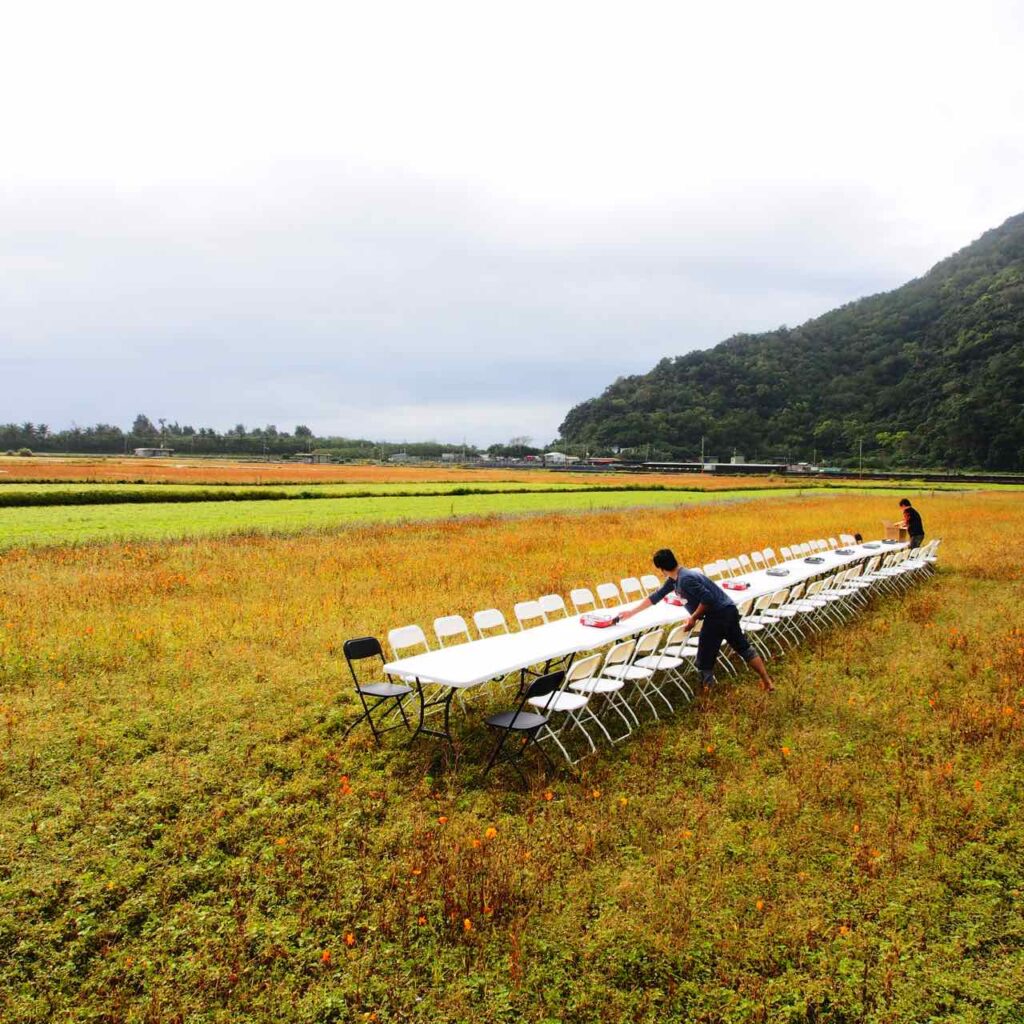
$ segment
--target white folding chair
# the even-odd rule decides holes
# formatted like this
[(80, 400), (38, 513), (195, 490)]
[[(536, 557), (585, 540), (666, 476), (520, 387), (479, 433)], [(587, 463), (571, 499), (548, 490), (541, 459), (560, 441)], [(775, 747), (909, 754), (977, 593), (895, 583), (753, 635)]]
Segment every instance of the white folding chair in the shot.
[(514, 605), (514, 614), (521, 630), (531, 628), (546, 622), (547, 620), (539, 601), (534, 600), (519, 602)]
[(570, 598), (577, 614), (579, 614), (596, 609), (597, 603), (593, 593), (589, 588), (576, 588), (570, 591)]
[(615, 744), (627, 738), (632, 732), (632, 721), (636, 721), (635, 716), (621, 695), (625, 684), (623, 679), (604, 674), (606, 669), (628, 663), (636, 646), (636, 641), (631, 639), (616, 643), (607, 653), (600, 673), (585, 679), (570, 684), (570, 688), (577, 692), (602, 697), (606, 712), (613, 712), (622, 720), (626, 731), (621, 735), (613, 736), (606, 727), (603, 731), (611, 743)]
[(388, 630), (388, 641), (396, 660), (427, 652), (431, 649), (423, 630), (416, 624)]
[(662, 580), (657, 576), (653, 574), (646, 574), (641, 576), (640, 581), (644, 588), (647, 595), (651, 594), (658, 590), (662, 584)]
[(780, 560), (771, 547), (766, 547), (762, 553), (768, 566), (772, 566)]
[(792, 549), (786, 546), (781, 546), (780, 551), (781, 561), (787, 561), (792, 560), (794, 556)]
[(596, 590), (598, 599), (601, 601), (602, 606), (606, 608), (616, 606), (622, 604), (622, 598), (616, 584), (612, 582), (598, 584)]
[(762, 571), (767, 568), (763, 554), (758, 551), (753, 551), (750, 556), (755, 570)]
[(740, 570), (741, 574), (747, 574), (755, 570), (750, 557), (746, 554), (742, 554), (737, 558), (741, 568)]
[(479, 611), (474, 613), (473, 618), (479, 637), (482, 639), (489, 635), (495, 635), (492, 630), (507, 634), (509, 631), (504, 614), (499, 609), (493, 608)]
[(568, 763), (576, 764), (586, 752), (574, 759), (560, 739), (561, 733), (570, 726), (582, 733), (591, 753), (597, 750), (591, 736), (584, 723), (584, 719), (595, 724), (608, 741), (612, 742), (611, 737), (600, 720), (589, 706), (592, 693), (574, 685), (588, 682), (595, 677), (602, 660), (602, 655), (598, 653), (581, 659), (573, 663), (566, 671), (563, 686), (550, 699), (542, 697), (529, 699), (528, 703), (542, 709), (547, 713), (564, 713), (565, 719), (557, 729), (551, 726), (550, 719), (538, 736), (538, 740), (549, 738), (557, 745)]
[(433, 625), (436, 638), (440, 647), (446, 646), (446, 641), (459, 643), (472, 641), (467, 623), (461, 615), (449, 615), (435, 619)]
[(634, 577), (629, 577), (621, 580), (620, 584), (624, 603), (643, 599), (646, 595), (643, 587), (639, 579)]
[(568, 616), (568, 611), (564, 600), (559, 594), (549, 594), (540, 596), (538, 603), (545, 616), (545, 621), (550, 621)]

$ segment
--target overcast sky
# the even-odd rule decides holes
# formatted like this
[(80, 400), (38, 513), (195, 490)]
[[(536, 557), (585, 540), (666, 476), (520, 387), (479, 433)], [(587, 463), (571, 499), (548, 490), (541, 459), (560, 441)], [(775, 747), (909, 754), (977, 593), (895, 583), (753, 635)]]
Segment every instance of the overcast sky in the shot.
[(1024, 208), (1024, 4), (1007, 2), (720, 2), (466, 2), (53, 2), (34, 0), (6, 8), (0, 47), (0, 421), (130, 425), (135, 413), (224, 429), (237, 423), (393, 440), (444, 439), (485, 444), (524, 434), (546, 444), (570, 407), (622, 375), (646, 372), (658, 359), (711, 345), (735, 333), (797, 324), (844, 302), (899, 285)]

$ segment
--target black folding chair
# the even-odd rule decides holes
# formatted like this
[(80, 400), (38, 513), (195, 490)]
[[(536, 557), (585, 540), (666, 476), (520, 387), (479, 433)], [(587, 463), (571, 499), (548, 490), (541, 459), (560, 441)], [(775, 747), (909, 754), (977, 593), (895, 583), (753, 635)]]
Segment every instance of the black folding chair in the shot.
[[(342, 648), (356, 687), (356, 691), (363, 708), (363, 714), (346, 728), (345, 737), (357, 725), (365, 719), (369, 724), (375, 740), (379, 746), (381, 734), (403, 726), (408, 730), (411, 726), (403, 706), (404, 699), (414, 691), (411, 686), (383, 681), (361, 682), (356, 663), (377, 660), (381, 669), (385, 661), (380, 643), (374, 636), (347, 640)], [(397, 709), (403, 721), (381, 729), (381, 725)], [(372, 713), (388, 702), (394, 702), (374, 721)]]
[[(516, 710), (501, 712), (488, 718), (486, 725), (500, 732), (500, 737), (484, 771), (485, 775), (497, 764), (508, 764), (515, 770), (525, 784), (527, 780), (519, 764), (528, 747), (533, 746), (538, 749), (552, 770), (556, 767), (549, 755), (536, 741), (538, 733), (549, 721), (549, 715), (525, 710), (526, 703), (532, 699), (546, 697), (561, 689), (565, 675), (564, 671), (556, 671), (542, 676), (527, 687)], [(511, 749), (503, 753), (507, 742), (514, 734), (518, 741), (510, 744)]]

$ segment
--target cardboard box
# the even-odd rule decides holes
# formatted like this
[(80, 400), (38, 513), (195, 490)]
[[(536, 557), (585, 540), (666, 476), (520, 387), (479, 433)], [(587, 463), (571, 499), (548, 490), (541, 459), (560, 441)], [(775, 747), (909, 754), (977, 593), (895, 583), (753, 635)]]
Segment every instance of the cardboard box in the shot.
[(893, 523), (883, 522), (884, 532), (884, 538), (887, 540), (895, 540), (904, 541), (908, 540), (908, 534), (906, 529), (902, 523)]

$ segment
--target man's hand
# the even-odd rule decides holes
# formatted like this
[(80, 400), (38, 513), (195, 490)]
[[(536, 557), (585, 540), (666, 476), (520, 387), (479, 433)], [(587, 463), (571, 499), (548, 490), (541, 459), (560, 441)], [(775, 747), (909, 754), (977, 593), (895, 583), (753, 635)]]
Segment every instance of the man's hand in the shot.
[(684, 627), (687, 632), (689, 632), (693, 630), (697, 621), (698, 621), (696, 617), (692, 616), (684, 623)]

